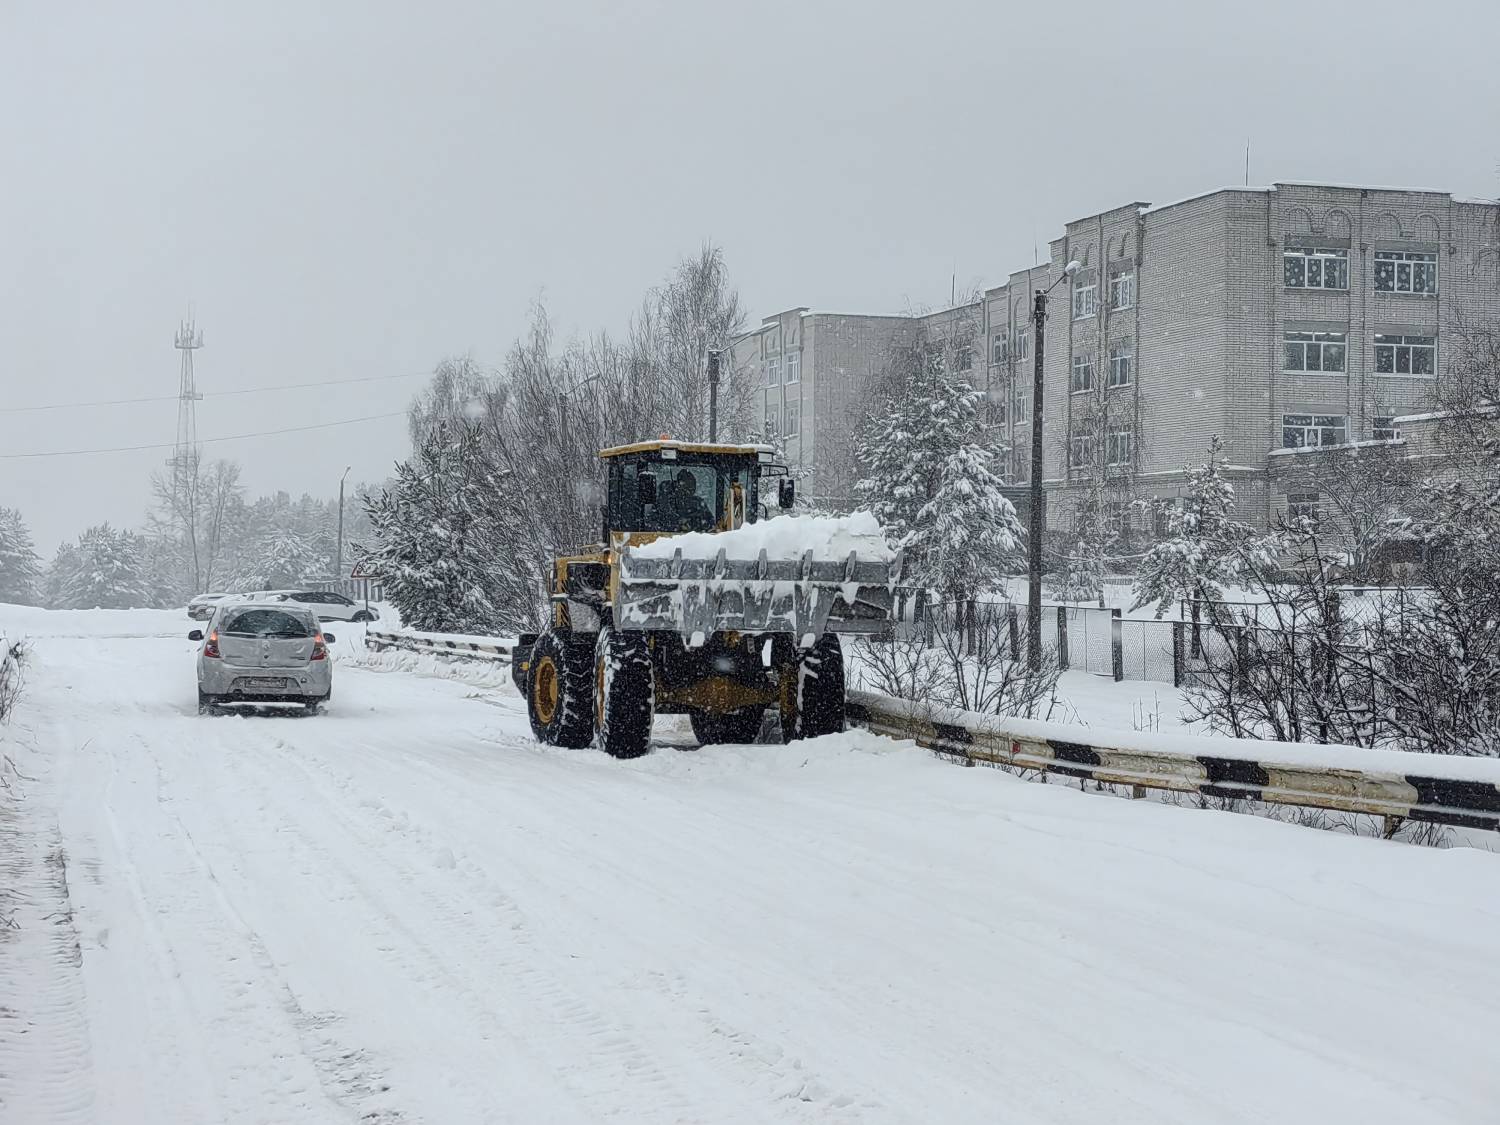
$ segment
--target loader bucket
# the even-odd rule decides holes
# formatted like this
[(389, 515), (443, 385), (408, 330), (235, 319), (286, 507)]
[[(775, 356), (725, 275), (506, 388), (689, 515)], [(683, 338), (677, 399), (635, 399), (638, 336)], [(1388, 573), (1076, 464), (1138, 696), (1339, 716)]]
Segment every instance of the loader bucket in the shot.
[[(659, 549), (649, 555), (628, 548), (619, 555), (619, 580), (615, 598), (615, 619), (620, 628), (677, 631), (693, 645), (718, 632), (789, 633), (805, 647), (825, 633), (874, 634), (889, 629), (902, 560), (882, 550), (875, 558), (853, 549), (841, 558), (820, 557), (816, 549), (807, 549), (797, 558), (774, 557), (763, 547), (753, 558), (730, 557), (736, 531), (716, 536), (691, 536), (692, 544), (675, 547), (669, 557)], [(690, 553), (710, 538), (726, 540), (713, 555)]]

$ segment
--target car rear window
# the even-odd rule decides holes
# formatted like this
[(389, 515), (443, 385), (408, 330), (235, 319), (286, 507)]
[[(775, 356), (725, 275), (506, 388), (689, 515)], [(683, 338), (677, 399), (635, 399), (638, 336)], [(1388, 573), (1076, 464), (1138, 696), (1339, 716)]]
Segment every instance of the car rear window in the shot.
[(222, 632), (233, 635), (272, 636), (296, 638), (305, 638), (313, 635), (312, 627), (304, 618), (277, 609), (250, 609), (229, 615), (221, 627)]

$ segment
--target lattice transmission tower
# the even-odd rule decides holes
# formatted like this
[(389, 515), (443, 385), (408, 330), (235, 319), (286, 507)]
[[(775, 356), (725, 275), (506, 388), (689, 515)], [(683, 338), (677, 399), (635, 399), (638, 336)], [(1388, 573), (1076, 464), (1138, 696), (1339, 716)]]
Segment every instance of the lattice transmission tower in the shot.
[(200, 450), (196, 428), (196, 402), (203, 397), (196, 389), (193, 353), (203, 346), (203, 336), (190, 318), (180, 325), (175, 338), (175, 347), (181, 354), (176, 438), (172, 457), (168, 463), (172, 468), (174, 511), (180, 512), (184, 494), (197, 468)]

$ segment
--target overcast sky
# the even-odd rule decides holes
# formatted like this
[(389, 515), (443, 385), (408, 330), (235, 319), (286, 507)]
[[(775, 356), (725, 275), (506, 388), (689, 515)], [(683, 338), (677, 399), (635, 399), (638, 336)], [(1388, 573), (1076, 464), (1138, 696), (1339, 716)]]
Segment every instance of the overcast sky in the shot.
[[(1132, 200), (1163, 202), (1242, 181), (1245, 141), (1251, 139), (1251, 181), (1318, 180), (1442, 188), (1466, 196), (1500, 196), (1500, 3), (1155, 3), (747, 2), (264, 0), (250, 4), (0, 0), (0, 408), (175, 394), (178, 372), (172, 334), (190, 307), (206, 339), (198, 360), (200, 437), (312, 425), (401, 410), (420, 381), (403, 378), (346, 387), (215, 398), (214, 391), (423, 372), (448, 353), (496, 364), (541, 293), (564, 330), (622, 326), (645, 289), (708, 237), (721, 244), (753, 317), (796, 305), (877, 312), (945, 302), (955, 272), (960, 288), (1022, 268), (1066, 220)], [(0, 505), (21, 508), (45, 554), (92, 522), (138, 525), (149, 499), (147, 479), (168, 450), (0, 462)], [(407, 447), (397, 419), (206, 446), (241, 461), (248, 489), (336, 494), (338, 475), (378, 480)], [(177, 408), (173, 402), (0, 415), (0, 454), (173, 441)]]

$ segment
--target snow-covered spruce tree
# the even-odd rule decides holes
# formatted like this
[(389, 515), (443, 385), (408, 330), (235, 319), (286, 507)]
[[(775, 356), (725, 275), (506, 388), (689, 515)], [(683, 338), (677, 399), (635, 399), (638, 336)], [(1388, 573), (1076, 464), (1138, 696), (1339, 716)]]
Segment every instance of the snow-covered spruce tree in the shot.
[(0, 508), (0, 603), (27, 605), (35, 604), (40, 592), (41, 568), (40, 560), (35, 551), (30, 532), (20, 512), (9, 508)]
[(1271, 547), (1258, 545), (1255, 531), (1247, 524), (1235, 519), (1234, 486), (1223, 477), (1222, 441), (1217, 435), (1211, 440), (1208, 461), (1196, 469), (1185, 467), (1186, 495), (1181, 504), (1166, 507), (1167, 537), (1157, 542), (1143, 560), (1134, 585), (1133, 609), (1154, 603), (1158, 619), (1176, 602), (1187, 599), (1213, 603), (1222, 599), (1224, 588), (1238, 579), (1252, 562), (1267, 555)]
[(42, 581), (42, 604), (51, 609), (63, 609), (72, 608), (67, 599), (67, 589), (78, 568), (79, 557), (76, 543), (65, 542), (59, 546), (43, 572)]
[(903, 543), (924, 583), (954, 602), (970, 599), (1004, 574), (1016, 560), (1025, 536), (1010, 500), (1003, 494), (1003, 482), (994, 470), (994, 456), (981, 446), (971, 443), (960, 446), (942, 461), (934, 494), (919, 510)]
[(505, 560), (516, 548), (505, 528), (496, 499), (507, 483), (482, 445), (479, 425), (453, 425), (443, 422), (427, 433), (413, 458), (397, 465), (394, 484), (366, 502), (374, 541), (361, 545), (361, 557), (383, 577), (389, 598), (399, 609), (404, 623), (418, 629), (440, 632), (507, 632), (527, 623), (515, 617), (513, 592), (505, 588)]
[(61, 598), (70, 608), (126, 609), (144, 606), (150, 599), (138, 545), (134, 535), (105, 523), (90, 528), (80, 536), (71, 570), (64, 582)]
[(1098, 602), (1102, 599), (1105, 568), (1105, 559), (1101, 541), (1080, 536), (1071, 543), (1053, 584), (1054, 595), (1059, 601), (1069, 603)]
[(327, 570), (326, 558), (302, 530), (293, 525), (269, 530), (251, 544), (251, 552), (234, 577), (236, 588), (244, 590), (282, 589), (318, 579)]
[(861, 476), (854, 489), (856, 500), (873, 512), (894, 542), (904, 541), (918, 529), (922, 513), (940, 489), (948, 459), (964, 446), (976, 442), (979, 431), (978, 403), (981, 395), (951, 369), (946, 347), (920, 329), (911, 340), (893, 351), (879, 385), (873, 407), (856, 437), (856, 456)]

